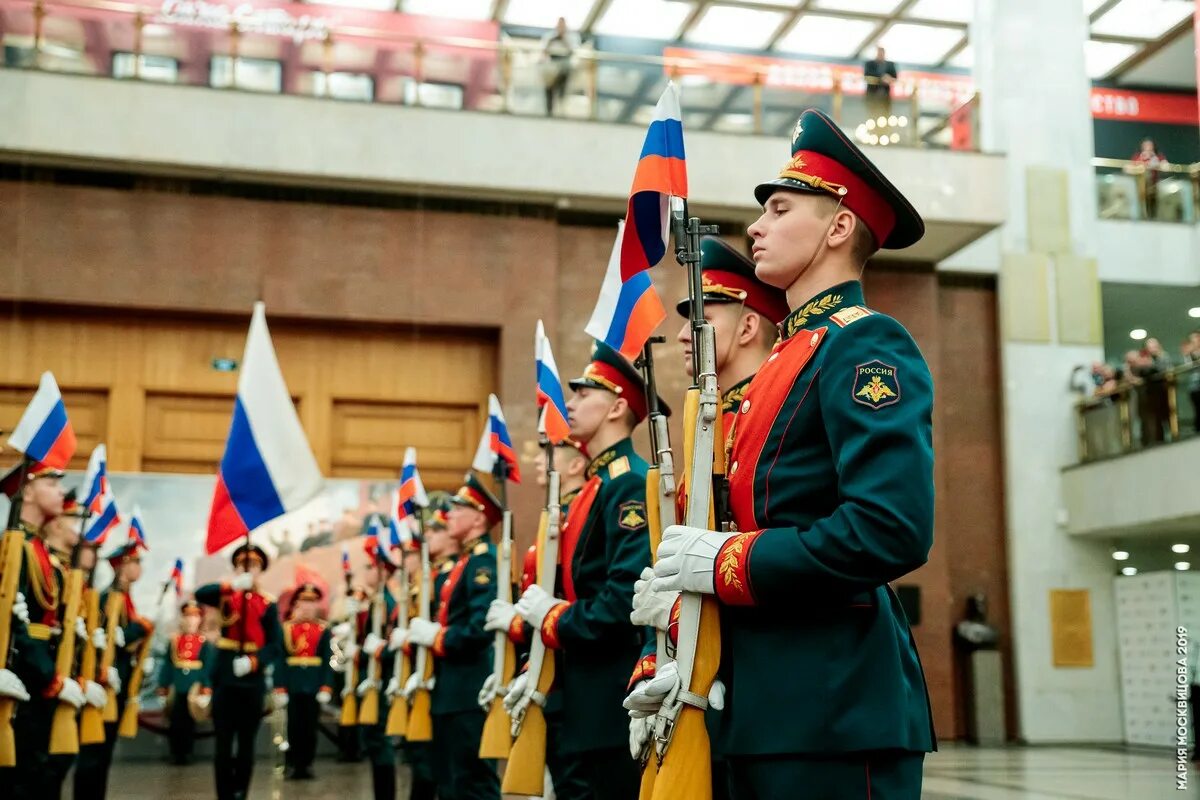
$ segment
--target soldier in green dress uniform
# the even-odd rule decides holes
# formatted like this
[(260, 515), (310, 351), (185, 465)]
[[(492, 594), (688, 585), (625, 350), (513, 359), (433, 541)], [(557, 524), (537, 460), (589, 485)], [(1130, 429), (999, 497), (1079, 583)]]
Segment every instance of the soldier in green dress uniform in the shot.
[(494, 763), (477, 756), (486, 716), (477, 703), (478, 692), (492, 669), (492, 634), (483, 628), (488, 608), (495, 595), (496, 549), (487, 534), (501, 519), (503, 509), (493, 493), (473, 474), (467, 474), (463, 486), (450, 498), (451, 506), (447, 516), (447, 534), (461, 545), (461, 553), (440, 589), (436, 621), (412, 619), (406, 641), (430, 647), (435, 657), (435, 683), (432, 698), (434, 764), (439, 797), (451, 800), (500, 800), (500, 786)]
[(313, 779), (311, 767), (316, 752), (320, 706), (317, 695), (323, 691), (328, 693), (327, 676), (331, 654), (331, 631), (323, 620), (319, 619), (320, 604), (324, 593), (315, 583), (304, 583), (293, 592), (288, 620), (282, 626), (281, 661), (276, 665), (273, 677), (275, 694), (286, 696), (288, 744), (285, 777), (294, 780)]
[(200, 604), (219, 609), (221, 631), (211, 675), (211, 704), (216, 743), (214, 763), (217, 800), (246, 800), (254, 766), (255, 741), (263, 716), (267, 668), (277, 663), (280, 656), (281, 634), (275, 599), (257, 588), (257, 578), (268, 566), (267, 554), (257, 545), (245, 544), (233, 551), (232, 559), (235, 575), (230, 581), (207, 584), (196, 589), (195, 598)]
[(932, 383), (928, 367), (910, 334), (895, 320), (866, 306), (858, 277), (875, 248), (904, 248), (920, 240), (925, 227), (916, 211), (827, 116), (811, 109), (802, 115), (793, 135), (792, 158), (777, 177), (755, 189), (764, 214), (749, 228), (758, 278), (786, 291), (791, 312), (781, 327), (782, 340), (752, 381), (736, 416), (728, 468), (733, 531), (711, 531), (680, 526), (668, 529), (658, 553), (653, 591), (683, 590), (715, 594), (721, 604), (722, 650), (720, 676), (728, 691), (716, 746), (728, 760), (736, 800), (804, 797), (813, 800), (918, 800), (924, 755), (936, 745), (922, 669), (902, 607), (888, 584), (923, 565), (933, 541)]
[(128, 698), (129, 683), (135, 667), (135, 659), (146, 637), (153, 632), (153, 623), (139, 615), (131, 595), (132, 585), (141, 578), (142, 570), (140, 551), (142, 546), (136, 539), (129, 539), (106, 557), (114, 573), (113, 581), (100, 595), (100, 611), (104, 621), (101, 627), (107, 628), (107, 610), (110, 596), (116, 591), (122, 595), (112, 644), (114, 652), (113, 664), (107, 675), (102, 676), (115, 691), (117, 700), (116, 721), (105, 723), (105, 740), (101, 743), (81, 746), (74, 778), (74, 788), (76, 800), (104, 800), (107, 794), (108, 778), (117, 737), (118, 726)]
[(214, 651), (201, 629), (204, 615), (202, 606), (193, 600), (187, 600), (180, 607), (179, 631), (171, 637), (158, 674), (158, 691), (170, 704), (168, 735), (172, 763), (176, 765), (190, 765), (195, 738), (195, 722), (188, 705), (188, 698), (193, 686), (198, 684), (203, 688), (209, 688), (208, 672), (214, 659)]
[(560, 573), (555, 596), (534, 585), (524, 591), (516, 611), (537, 630), (546, 646), (555, 651), (558, 689), (562, 697), (562, 724), (558, 739), (560, 751), (575, 759), (596, 800), (626, 800), (638, 794), (639, 770), (627, 751), (628, 721), (621, 706), (626, 691), (630, 665), (636, 663), (648, 633), (629, 622), (633, 584), (651, 560), (646, 515), (646, 462), (634, 451), (630, 435), (648, 413), (646, 390), (639, 372), (617, 352), (598, 342), (593, 357), (580, 378), (569, 382), (575, 393), (568, 404), (571, 433), (591, 454), (583, 488), (573, 500), (560, 536)]

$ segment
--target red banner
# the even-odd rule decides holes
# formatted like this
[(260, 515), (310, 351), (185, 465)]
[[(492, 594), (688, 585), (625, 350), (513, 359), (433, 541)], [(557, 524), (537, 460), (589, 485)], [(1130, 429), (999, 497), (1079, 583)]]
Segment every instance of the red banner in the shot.
[(1189, 126), (1200, 126), (1200, 106), (1195, 95), (1187, 94), (1159, 93), (1093, 87), (1091, 94), (1091, 109), (1093, 117), (1097, 119), (1133, 121)]

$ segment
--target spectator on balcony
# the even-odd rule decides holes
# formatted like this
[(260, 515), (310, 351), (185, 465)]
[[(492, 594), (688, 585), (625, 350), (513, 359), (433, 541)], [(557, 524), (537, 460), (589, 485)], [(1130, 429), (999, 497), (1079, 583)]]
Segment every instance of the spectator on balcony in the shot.
[(1143, 383), (1138, 409), (1141, 417), (1142, 437), (1143, 444), (1148, 445), (1162, 443), (1165, 438), (1165, 431), (1169, 426), (1169, 404), (1166, 374), (1172, 366), (1158, 339), (1152, 337), (1147, 339), (1143, 348), (1139, 353), (1134, 372)]
[(1181, 369), (1178, 375), (1177, 389), (1183, 389), (1187, 391), (1193, 407), (1193, 428), (1195, 433), (1200, 433), (1200, 330), (1195, 330), (1189, 334), (1188, 338), (1182, 342), (1181, 351), (1183, 358)]
[(578, 35), (568, 30), (566, 19), (560, 16), (554, 30), (544, 36), (541, 42), (543, 63), (542, 74), (545, 85), (546, 107), (547, 116), (553, 116), (556, 102), (561, 106), (565, 98), (575, 52), (580, 46), (580, 40)]
[(1138, 151), (1129, 160), (1144, 170), (1144, 177), (1142, 183), (1144, 190), (1146, 218), (1152, 219), (1156, 218), (1157, 204), (1157, 186), (1161, 173), (1161, 168), (1167, 166), (1168, 162), (1165, 156), (1152, 138), (1147, 137), (1142, 140)]
[(897, 79), (897, 71), (895, 63), (887, 60), (885, 47), (876, 47), (875, 58), (864, 63), (864, 76), (866, 83), (866, 102), (869, 118), (890, 117), (892, 108), (892, 87)]

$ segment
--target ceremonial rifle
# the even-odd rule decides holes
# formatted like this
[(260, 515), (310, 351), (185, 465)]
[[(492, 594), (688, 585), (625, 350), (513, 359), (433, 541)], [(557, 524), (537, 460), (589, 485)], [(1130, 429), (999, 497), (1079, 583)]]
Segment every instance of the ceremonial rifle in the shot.
[[(508, 637), (506, 631), (496, 631), (494, 637), (492, 679), (497, 691), (487, 716), (481, 738), (479, 753), (480, 759), (507, 759), (513, 743), (509, 718), (503, 704), (505, 692), (513, 677), (516, 661), (515, 647)], [(504, 459), (498, 457), (495, 461), (493, 472), (502, 509), (502, 537), (497, 560), (497, 599), (512, 604), (512, 516), (507, 499), (508, 464)]]
[[(12, 610), (19, 588), (25, 541), (24, 535), (20, 528), (20, 517), (23, 489), (26, 483), (30, 460), (25, 458), (21, 464), (18, 490), (11, 502), (6, 529), (0, 547), (0, 620), (0, 668), (7, 668), (14, 652), (15, 639), (12, 629), (13, 623)], [(16, 764), (15, 741), (12, 726), (12, 718), (16, 705), (15, 698), (0, 697), (0, 767), (10, 767)]]
[[(419, 646), (417, 650), (414, 669), (421, 679), (413, 695), (411, 708), (409, 712), (407, 740), (411, 742), (426, 742), (432, 740), (431, 695), (430, 686), (434, 673), (433, 655), (429, 647)], [(421, 584), (418, 610), (420, 618), (431, 620), (432, 577), (428, 546), (425, 535), (422, 509), (417, 506), (416, 511), (419, 526), (421, 547)]]
[[(555, 658), (552, 652), (548, 653), (540, 631), (534, 628), (527, 666), (528, 678), (519, 712), (512, 717), (512, 732), (514, 739), (502, 786), (502, 793), (536, 797), (543, 796), (546, 761), (546, 724), (543, 707), (555, 678)], [(560, 478), (554, 463), (554, 446), (546, 437), (547, 501), (539, 526), (537, 584), (550, 595), (554, 593), (557, 573), (561, 511)]]
[[(666, 696), (654, 724), (659, 767), (654, 789), (653, 800), (711, 800), (711, 749), (704, 718), (708, 696), (719, 665), (720, 651), (719, 608), (714, 597), (695, 592), (682, 592), (675, 659), (680, 683)], [(684, 422), (684, 456), (688, 469), (685, 487), (687, 504), (685, 524), (692, 527), (710, 529), (725, 518), (724, 450), (719, 431), (721, 423), (715, 359), (715, 332), (704, 316), (700, 236), (719, 232), (716, 226), (701, 225), (698, 218), (688, 216), (687, 201), (673, 198), (671, 212), (677, 262), (687, 270), (693, 350), (693, 383), (686, 396)]]
[[(396, 682), (397, 692), (391, 699), (385, 732), (386, 736), (405, 736), (408, 728), (408, 702), (400, 693), (406, 684), (411, 674), (411, 660), (401, 649), (395, 655), (393, 678)], [(403, 555), (398, 569), (399, 583), (402, 588), (402, 595), (397, 604), (397, 629), (407, 630), (409, 624), (410, 600), (408, 577), (404, 569)]]
[[(655, 336), (648, 339), (636, 364), (642, 371), (647, 393), (649, 432), (652, 454), (652, 461), (646, 476), (647, 519), (651, 552), (656, 554), (665, 527), (675, 523), (675, 486), (674, 465), (666, 414), (662, 413), (658, 402), (652, 345), (665, 343), (665, 337)], [(651, 759), (655, 743), (651, 740), (646, 743), (640, 756), (643, 769), (639, 800), (648, 800), (652, 797), (657, 774), (657, 758)], [(667, 650), (667, 638), (665, 632), (656, 630), (656, 664), (659, 669), (670, 659)]]
[[(79, 661), (79, 670), (78, 681), (82, 689), (86, 687), (86, 681), (94, 681), (103, 686), (105, 681), (98, 681), (96, 648), (91, 644), (91, 636), (98, 626), (100, 617), (99, 593), (94, 590), (95, 563), (87, 574), (83, 589), (82, 609), (88, 638), (82, 645), (82, 651)], [(79, 745), (97, 744), (104, 741), (103, 712), (89, 703), (83, 706), (79, 719)], [(78, 569), (79, 555), (83, 546), (83, 533), (86, 529), (91, 510), (84, 504), (80, 526), (80, 542), (74, 550), (74, 561)]]
[[(358, 653), (356, 652), (347, 665), (344, 674), (345, 685), (343, 689), (339, 727), (345, 727), (356, 726), (358, 717), (358, 709), (356, 692), (358, 681)], [(350, 646), (357, 647), (357, 612), (348, 616), (348, 621), (351, 627)], [(346, 588), (345, 595), (348, 601), (354, 594), (351, 571), (347, 569), (343, 571)], [(347, 685), (350, 691), (345, 691)]]
[[(370, 659), (367, 669), (367, 679), (371, 681), (359, 705), (357, 724), (371, 726), (377, 724), (379, 719), (379, 685), (382, 675), (382, 651), (375, 656), (366, 656)], [(382, 638), (386, 609), (385, 595), (386, 587), (386, 580), (380, 560), (383, 556), (380, 552), (377, 538), (375, 555), (377, 579), (377, 586), (371, 601), (371, 633), (378, 638)], [(383, 534), (381, 528), (377, 536)]]

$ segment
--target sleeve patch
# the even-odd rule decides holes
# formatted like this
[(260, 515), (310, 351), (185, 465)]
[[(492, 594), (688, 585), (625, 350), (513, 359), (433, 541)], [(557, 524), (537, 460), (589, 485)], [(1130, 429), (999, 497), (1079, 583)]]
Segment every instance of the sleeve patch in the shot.
[(897, 368), (876, 360), (855, 367), (851, 394), (853, 401), (874, 410), (899, 403), (901, 396), (901, 391)]
[(618, 512), (618, 523), (621, 528), (627, 530), (637, 530), (645, 527), (647, 523), (645, 505), (644, 501), (629, 501), (620, 505)]
[(478, 585), (486, 585), (490, 583), (492, 579), (491, 570), (487, 568), (481, 567), (476, 570), (474, 577), (474, 583)]

